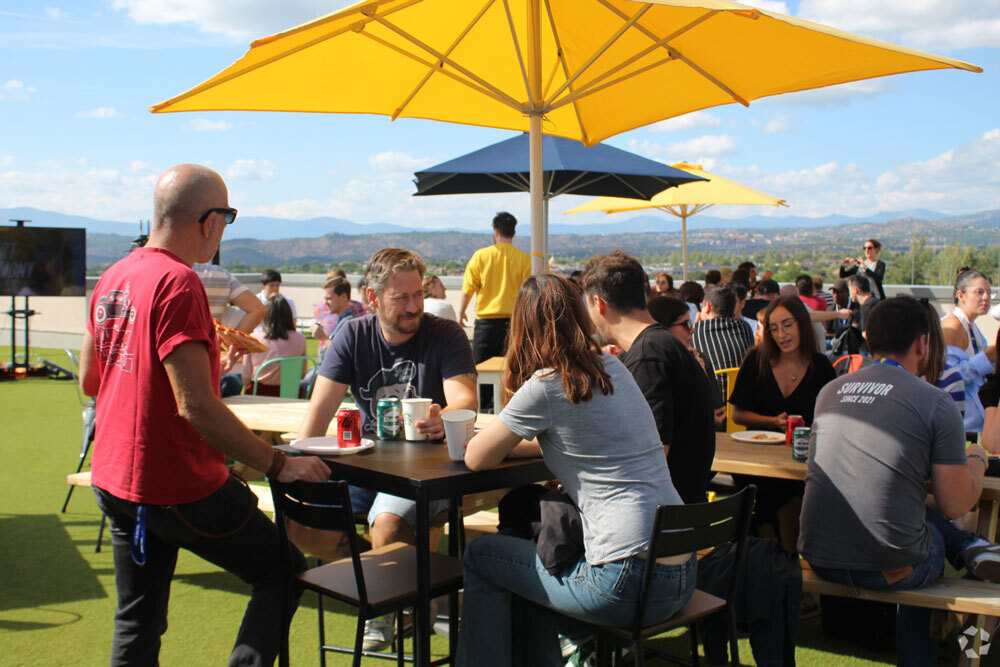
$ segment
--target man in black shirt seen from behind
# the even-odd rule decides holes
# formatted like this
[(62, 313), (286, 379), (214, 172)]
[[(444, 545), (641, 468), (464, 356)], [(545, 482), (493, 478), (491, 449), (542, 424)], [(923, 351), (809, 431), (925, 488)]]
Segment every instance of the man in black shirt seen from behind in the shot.
[[(588, 262), (583, 273), (584, 292), (588, 311), (604, 341), (622, 348), (618, 357), (630, 371), (649, 403), (665, 450), (672, 481), (685, 503), (705, 502), (715, 450), (715, 428), (710, 381), (693, 355), (679, 339), (653, 319), (646, 308), (644, 292), (645, 274), (639, 262), (622, 251), (615, 251), (607, 255), (597, 256)], [(623, 433), (627, 437), (628, 425), (623, 423)]]

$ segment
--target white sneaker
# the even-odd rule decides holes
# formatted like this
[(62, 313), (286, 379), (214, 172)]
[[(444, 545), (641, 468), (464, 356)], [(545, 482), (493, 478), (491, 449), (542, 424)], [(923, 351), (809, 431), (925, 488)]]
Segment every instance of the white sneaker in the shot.
[(385, 650), (393, 641), (395, 634), (395, 614), (390, 614), (367, 620), (365, 626), (362, 646), (363, 650), (377, 652)]

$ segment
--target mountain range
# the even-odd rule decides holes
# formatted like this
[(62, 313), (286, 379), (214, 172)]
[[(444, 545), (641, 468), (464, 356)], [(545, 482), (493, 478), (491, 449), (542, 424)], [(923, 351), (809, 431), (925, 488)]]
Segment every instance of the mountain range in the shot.
[[(359, 223), (340, 218), (322, 217), (305, 220), (292, 220), (268, 217), (240, 216), (234, 228), (227, 231), (227, 236), (234, 239), (272, 240), (294, 238), (314, 238), (333, 233), (347, 235), (408, 233), (417, 231), (439, 232), (489, 233), (488, 221), (481, 227), (435, 229), (410, 227), (389, 223)], [(916, 210), (885, 212), (861, 218), (839, 215), (810, 218), (794, 215), (779, 217), (756, 215), (738, 219), (719, 218), (701, 214), (689, 219), (689, 229), (813, 228), (910, 218), (932, 221), (950, 218), (945, 213), (921, 209)], [(57, 227), (81, 227), (93, 234), (113, 234), (135, 237), (139, 232), (139, 222), (107, 221), (25, 207), (0, 209), (0, 220), (27, 219), (34, 226)], [(662, 214), (646, 213), (630, 217), (625, 214), (607, 217), (607, 222), (588, 224), (572, 224), (550, 221), (549, 233), (582, 235), (667, 232), (676, 228), (675, 218)]]
[[(856, 252), (859, 239), (877, 236), (888, 249), (906, 249), (914, 232), (922, 234), (933, 247), (958, 242), (978, 246), (995, 244), (996, 228), (1000, 226), (1000, 209), (950, 217), (934, 211), (909, 211), (859, 218), (837, 215), (820, 218), (774, 218), (759, 215), (737, 220), (716, 219), (697, 215), (698, 225), (688, 225), (688, 249), (749, 254), (769, 250), (835, 249)], [(423, 230), (388, 224), (363, 224), (332, 218), (298, 221), (250, 217), (237, 219), (240, 232), (261, 228), (261, 238), (226, 238), (221, 249), (223, 264), (230, 265), (237, 260), (245, 264), (278, 266), (314, 262), (324, 265), (347, 261), (365, 261), (375, 250), (385, 247), (407, 247), (432, 260), (464, 260), (491, 241), (485, 230)], [(584, 257), (618, 248), (637, 255), (679, 248), (681, 240), (677, 223), (663, 214), (642, 214), (615, 223), (592, 225), (550, 224), (549, 253), (560, 257)], [(83, 227), (87, 229), (87, 265), (93, 267), (108, 265), (124, 255), (139, 232), (139, 224), (104, 221), (26, 208), (0, 209), (5, 218), (31, 219), (30, 226)], [(526, 230), (515, 238), (515, 244), (526, 251), (530, 241)], [(794, 219), (808, 224), (780, 224)]]

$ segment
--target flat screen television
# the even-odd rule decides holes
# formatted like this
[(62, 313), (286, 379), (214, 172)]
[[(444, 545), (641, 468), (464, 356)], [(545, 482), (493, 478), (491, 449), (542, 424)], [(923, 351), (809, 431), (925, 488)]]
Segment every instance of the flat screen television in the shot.
[(86, 284), (85, 276), (86, 264), (86, 231), (81, 228), (61, 228), (0, 226), (0, 295), (35, 296), (85, 296)]

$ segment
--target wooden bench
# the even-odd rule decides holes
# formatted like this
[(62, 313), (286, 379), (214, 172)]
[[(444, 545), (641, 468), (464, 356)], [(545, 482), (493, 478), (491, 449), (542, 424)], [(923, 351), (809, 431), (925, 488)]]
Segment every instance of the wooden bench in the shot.
[[(802, 567), (803, 592), (928, 608), (941, 611), (973, 615), (972, 619), (963, 622), (963, 626), (973, 626), (978, 630), (982, 628), (985, 616), (1000, 616), (1000, 584), (970, 579), (942, 577), (926, 588), (898, 591), (881, 591), (829, 582), (821, 579), (803, 559)], [(970, 648), (977, 653), (982, 642), (981, 635), (978, 631), (972, 639)], [(979, 665), (980, 657), (973, 657), (968, 664), (975, 666)]]
[(839, 584), (823, 580), (810, 569), (803, 567), (802, 574), (804, 592), (922, 607), (964, 613), (1000, 616), (1000, 585), (977, 580), (943, 577), (927, 588), (899, 591), (883, 591)]

